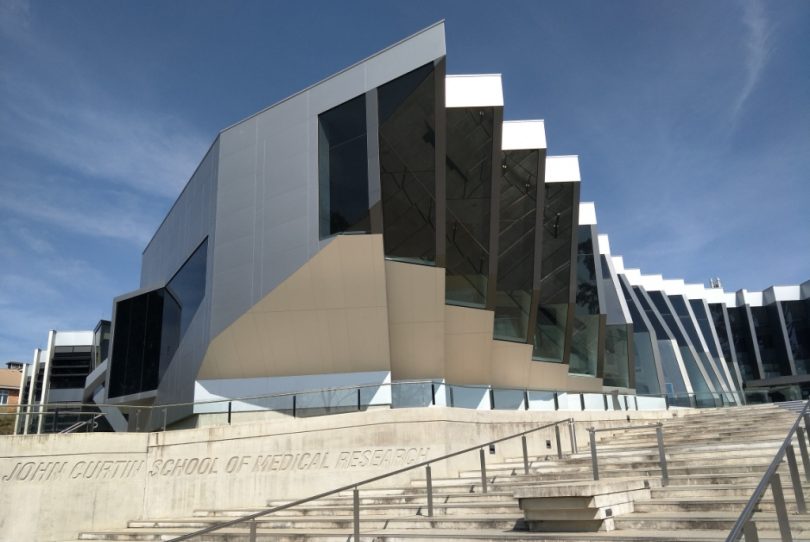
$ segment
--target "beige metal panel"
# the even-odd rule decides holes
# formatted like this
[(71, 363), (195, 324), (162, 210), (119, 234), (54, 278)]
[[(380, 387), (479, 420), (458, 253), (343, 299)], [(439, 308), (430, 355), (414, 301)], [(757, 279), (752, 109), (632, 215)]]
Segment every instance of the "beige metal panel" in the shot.
[(569, 374), (567, 378), (568, 379), (567, 390), (577, 392), (582, 391), (599, 393), (603, 392), (603, 379), (581, 375), (571, 375)]
[(390, 370), (386, 284), (382, 237), (378, 235), (339, 236), (215, 338), (208, 348), (198, 379), (244, 378), (347, 372)]
[(455, 306), (445, 306), (445, 379), (450, 384), (489, 384), (492, 359), (492, 334), (494, 318), (494, 311)]
[(490, 369), (490, 384), (497, 388), (524, 388), (528, 387), (530, 368), (532, 361), (532, 345), (523, 343), (494, 340), (492, 344), (492, 361)]
[(445, 338), (444, 269), (440, 268), (392, 261), (385, 261), (386, 288), (388, 299), (388, 315), (392, 379), (397, 380), (445, 378), (445, 361), (444, 346)]
[(531, 389), (562, 390), (566, 390), (568, 385), (568, 364), (542, 362), (533, 360), (530, 365), (529, 370), (529, 382), (528, 387)]

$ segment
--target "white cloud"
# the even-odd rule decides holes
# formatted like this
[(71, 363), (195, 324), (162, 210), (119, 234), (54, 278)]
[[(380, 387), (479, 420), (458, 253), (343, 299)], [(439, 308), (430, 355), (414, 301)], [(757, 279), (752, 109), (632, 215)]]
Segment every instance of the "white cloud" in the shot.
[(746, 30), (745, 48), (746, 52), (745, 59), (746, 76), (732, 107), (732, 118), (736, 119), (761, 78), (772, 50), (771, 41), (772, 28), (768, 20), (763, 6), (759, 0), (748, 0), (743, 3), (743, 17), (742, 21)]
[(141, 192), (166, 197), (176, 197), (204, 155), (209, 143), (181, 120), (148, 111), (136, 111), (108, 96), (100, 89), (96, 89), (96, 95), (87, 96), (70, 88), (45, 88), (27, 83), (21, 77), (6, 76), (1, 79), (5, 90), (0, 111), (0, 117), (4, 125), (0, 138), (7, 145), (25, 153), (30, 153), (54, 166), (66, 168), (80, 175), (89, 176), (101, 184), (120, 184)]

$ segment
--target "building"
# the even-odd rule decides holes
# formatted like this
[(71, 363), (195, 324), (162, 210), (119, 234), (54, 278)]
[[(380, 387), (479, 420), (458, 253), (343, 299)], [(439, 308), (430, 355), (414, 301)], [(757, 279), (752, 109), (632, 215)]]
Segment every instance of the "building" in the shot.
[[(17, 413), (15, 429), (20, 434), (61, 431), (91, 419), (95, 420), (100, 411), (92, 406), (92, 397), (87, 395), (88, 385), (92, 380), (91, 375), (105, 357), (109, 341), (110, 322), (101, 320), (94, 331), (49, 331), (47, 339), (47, 348), (35, 348), (31, 364), (22, 365), (22, 370), (16, 372), (17, 388), (21, 390), (21, 401)], [(104, 429), (110, 430), (106, 417), (102, 416), (95, 421)]]
[[(544, 408), (551, 391), (558, 409), (561, 393), (576, 407), (588, 408), (588, 394), (613, 394), (666, 397), (670, 404), (693, 406), (741, 404), (743, 387), (763, 389), (806, 382), (810, 283), (762, 292), (729, 294), (624, 268), (622, 258), (611, 254), (608, 237), (598, 232), (595, 205), (579, 201), (581, 178), (577, 156), (549, 156), (543, 120), (505, 121), (501, 75), (447, 75), (444, 24), (440, 22), (220, 132), (142, 254), (140, 289), (114, 299), (109, 356), (102, 354), (90, 365), (83, 382), (58, 396), (120, 407), (131, 429), (154, 428), (221, 409), (230, 400), (228, 408), (292, 410), (328, 406), (424, 406), (442, 404), (480, 408)], [(31, 386), (41, 405), (56, 400), (55, 385)], [(131, 408), (174, 405), (143, 418), (134, 423)], [(103, 350), (91, 333), (83, 339), (82, 348)], [(346, 389), (324, 401), (322, 389)]]
[(20, 362), (10, 361), (5, 369), (0, 369), (0, 406), (16, 405), (19, 403), (20, 387), (20, 375), (24, 365)]

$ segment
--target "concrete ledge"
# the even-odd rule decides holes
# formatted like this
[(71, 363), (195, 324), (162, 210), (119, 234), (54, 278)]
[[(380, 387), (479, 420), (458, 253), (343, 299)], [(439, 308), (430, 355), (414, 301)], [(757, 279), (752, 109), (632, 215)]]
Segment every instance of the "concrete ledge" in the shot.
[(634, 512), (634, 502), (640, 500), (649, 500), (651, 483), (645, 480), (633, 479), (613, 479), (605, 481), (588, 481), (568, 483), (560, 486), (531, 486), (515, 488), (514, 493), (524, 514), (525, 523), (530, 531), (545, 532), (585, 532), (606, 531), (615, 530), (614, 517)]

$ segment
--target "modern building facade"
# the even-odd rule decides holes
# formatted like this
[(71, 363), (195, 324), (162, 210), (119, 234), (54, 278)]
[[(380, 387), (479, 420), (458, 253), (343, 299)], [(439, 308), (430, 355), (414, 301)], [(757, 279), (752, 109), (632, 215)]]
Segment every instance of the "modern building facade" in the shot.
[[(91, 332), (83, 344), (97, 355), (74, 395), (101, 405), (189, 405), (171, 408), (168, 423), (209, 411), (203, 401), (240, 399), (237, 406), (278, 408), (278, 404), (246, 398), (335, 387), (367, 386), (356, 394), (362, 405), (468, 404), (479, 407), (534, 408), (529, 390), (668, 396), (671, 403), (689, 405), (740, 404), (742, 388), (805, 382), (808, 363), (810, 285), (731, 294), (628, 270), (598, 230), (594, 203), (581, 203), (578, 157), (548, 155), (543, 120), (505, 121), (501, 75), (447, 75), (444, 25), (440, 22), (220, 132), (143, 253), (140, 288), (114, 300), (109, 355)], [(420, 382), (432, 389), (427, 404), (408, 395)], [(47, 387), (28, 384), (32, 398), (42, 397)], [(488, 389), (498, 389), (505, 401), (495, 400)], [(142, 427), (156, 427), (160, 420), (147, 420)]]

